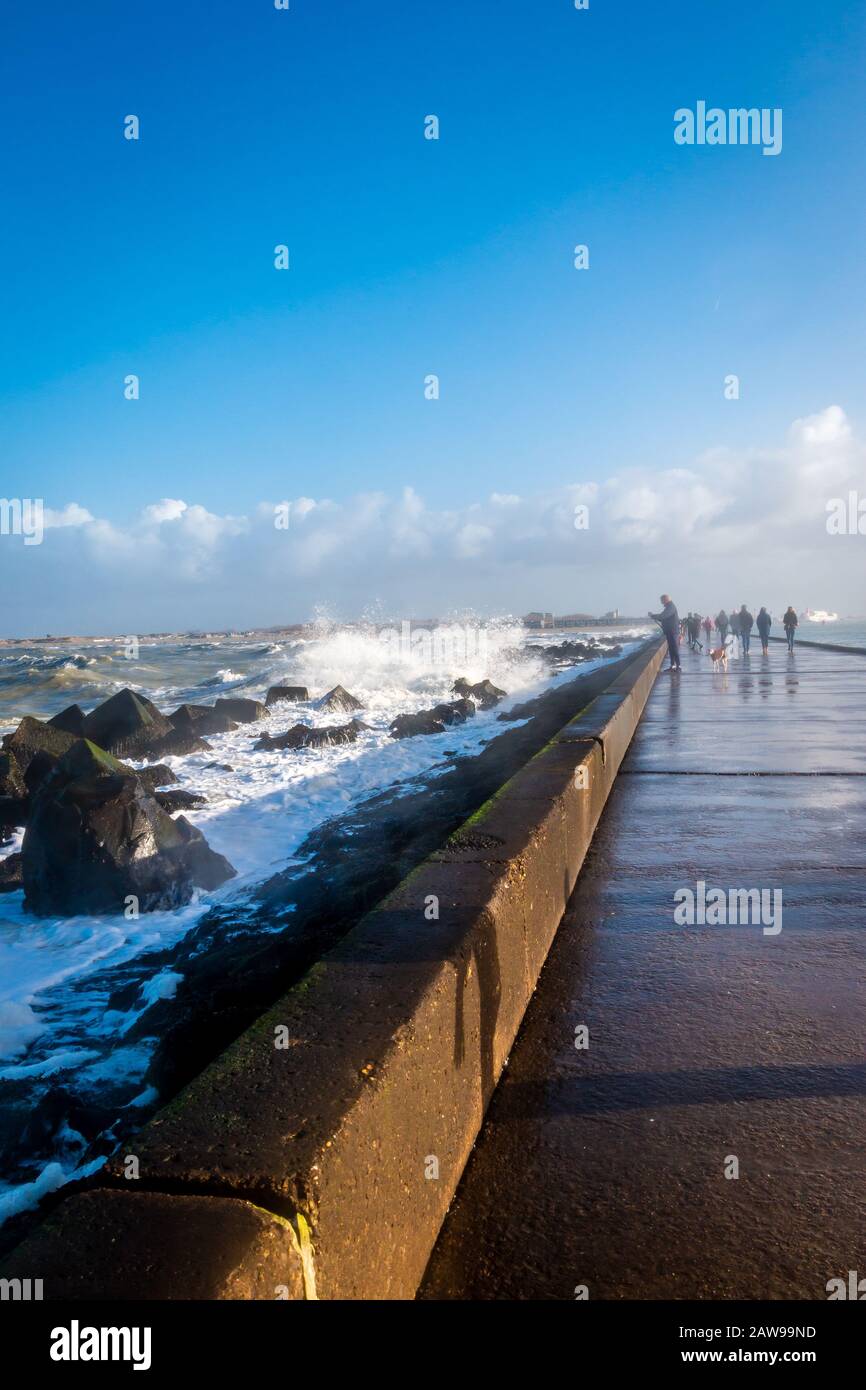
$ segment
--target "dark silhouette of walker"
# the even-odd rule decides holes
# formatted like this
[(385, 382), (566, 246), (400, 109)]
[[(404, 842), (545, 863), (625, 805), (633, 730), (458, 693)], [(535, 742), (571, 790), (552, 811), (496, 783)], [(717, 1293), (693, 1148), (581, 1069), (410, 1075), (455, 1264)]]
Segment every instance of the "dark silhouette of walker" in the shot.
[(768, 647), (769, 635), (772, 624), (772, 618), (765, 607), (762, 606), (756, 620), (756, 625), (761, 639), (762, 647), (762, 654), (768, 655)]
[(787, 640), (789, 653), (794, 651), (794, 641), (796, 629), (798, 625), (798, 617), (793, 608), (789, 606), (784, 615), (782, 620)]

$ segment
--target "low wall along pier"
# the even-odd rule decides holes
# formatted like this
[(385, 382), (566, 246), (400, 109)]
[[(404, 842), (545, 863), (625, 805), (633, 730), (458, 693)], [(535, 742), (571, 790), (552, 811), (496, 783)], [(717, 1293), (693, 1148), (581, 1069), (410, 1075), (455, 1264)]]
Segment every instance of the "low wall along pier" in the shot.
[(138, 1179), (129, 1180), (124, 1152), (99, 1177), (100, 1187), (73, 1195), (4, 1262), (3, 1277), (42, 1277), (48, 1299), (408, 1299), (414, 1296), (622, 761), (660, 667), (664, 646), (653, 642), (602, 693), (282, 998), (141, 1131), (130, 1148), (138, 1160)]

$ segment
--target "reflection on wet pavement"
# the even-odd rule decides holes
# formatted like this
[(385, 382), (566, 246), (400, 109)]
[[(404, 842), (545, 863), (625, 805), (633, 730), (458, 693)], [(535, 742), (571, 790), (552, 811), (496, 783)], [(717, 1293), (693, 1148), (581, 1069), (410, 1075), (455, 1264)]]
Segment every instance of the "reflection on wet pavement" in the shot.
[[(728, 674), (712, 674), (705, 659), (684, 651), (681, 677), (659, 675), (428, 1269), (422, 1298), (572, 1299), (577, 1285), (587, 1285), (591, 1299), (827, 1299), (826, 1282), (862, 1265), (866, 1123), (866, 658), (772, 647), (768, 657), (732, 660)], [(784, 902), (783, 929), (773, 937), (756, 925), (676, 925), (673, 894), (701, 882), (727, 889), (781, 888)], [(589, 1047), (575, 1051), (574, 1029), (589, 1027)]]

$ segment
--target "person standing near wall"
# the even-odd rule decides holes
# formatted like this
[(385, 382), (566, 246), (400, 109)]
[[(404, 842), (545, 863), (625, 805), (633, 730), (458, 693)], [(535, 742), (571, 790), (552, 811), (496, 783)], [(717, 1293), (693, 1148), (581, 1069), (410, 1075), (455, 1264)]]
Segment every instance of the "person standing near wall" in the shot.
[(649, 616), (659, 623), (667, 640), (670, 661), (669, 672), (677, 672), (681, 671), (678, 640), (680, 628), (680, 621), (677, 609), (669, 595), (664, 594), (659, 597), (663, 607), (661, 612), (657, 613), (650, 612)]

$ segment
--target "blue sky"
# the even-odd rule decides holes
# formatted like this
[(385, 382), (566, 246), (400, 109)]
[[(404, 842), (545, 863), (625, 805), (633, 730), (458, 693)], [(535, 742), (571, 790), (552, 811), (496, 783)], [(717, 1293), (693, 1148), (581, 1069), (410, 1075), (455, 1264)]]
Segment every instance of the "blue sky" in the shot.
[[(641, 469), (689, 468), (706, 449), (776, 450), (792, 422), (837, 404), (862, 436), (865, 7), (853, 0), (702, 0), (702, 4), (596, 0), (582, 13), (568, 0), (456, 0), (426, 5), (400, 0), (293, 0), (287, 13), (265, 2), (71, 6), (54, 0), (5, 13), (0, 118), (4, 214), (0, 228), (0, 489), (5, 496), (42, 496), (52, 509), (71, 503), (120, 528), (161, 497), (181, 498), (218, 516), (250, 516), (262, 501), (305, 496), (349, 506), (357, 493), (414, 491), (439, 514), (471, 508), (492, 493), (525, 497)], [(784, 152), (768, 159), (756, 148), (682, 148), (673, 143), (673, 112), (702, 98), (712, 105), (784, 108)], [(26, 556), (37, 624), (48, 612), (48, 545)], [(491, 602), (495, 582), (465, 577), (444, 602)], [(214, 622), (201, 590), (178, 595), (178, 622)], [(74, 596), (55, 615), (54, 630), (98, 618)], [(525, 594), (525, 606), (554, 601), (554, 574)], [(741, 399), (726, 402), (721, 383), (731, 371), (741, 376)], [(423, 139), (423, 117), (435, 112), (442, 124), (438, 143)], [(572, 268), (574, 243), (590, 245), (590, 271)], [(123, 400), (123, 377), (140, 375), (141, 400)], [(289, 244), (291, 270), (273, 270), (273, 247)], [(123, 140), (123, 117), (140, 116), (141, 140)], [(424, 400), (423, 379), (440, 375), (441, 400)], [(238, 611), (260, 621), (252, 593)], [(124, 626), (148, 626), (138, 607)], [(311, 577), (301, 607), (317, 598)]]

